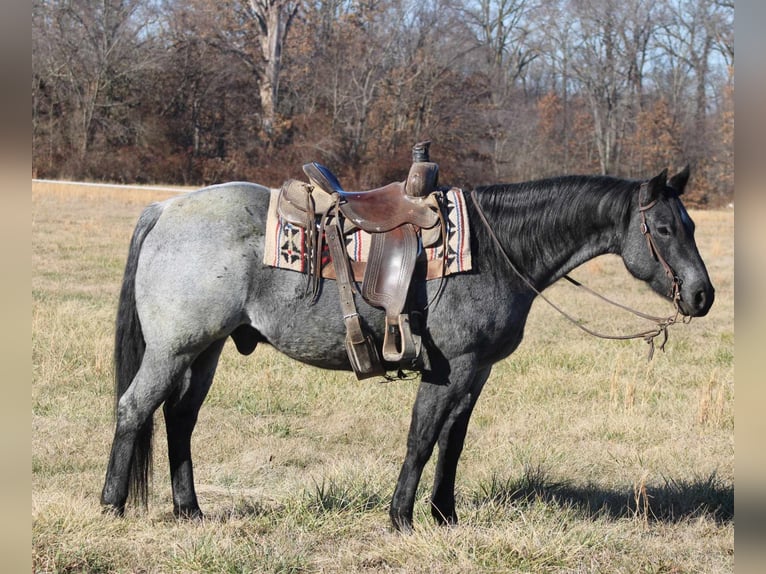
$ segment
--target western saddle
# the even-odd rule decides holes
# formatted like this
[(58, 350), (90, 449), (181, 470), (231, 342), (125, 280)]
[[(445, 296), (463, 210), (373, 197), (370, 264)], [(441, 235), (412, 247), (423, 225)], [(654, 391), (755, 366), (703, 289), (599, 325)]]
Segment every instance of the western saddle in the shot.
[(315, 162), (302, 166), (310, 183), (288, 180), (280, 190), (277, 207), (281, 219), (306, 230), (307, 267), (315, 298), (319, 294), (319, 280), (323, 275), (322, 261), (323, 241), (326, 240), (338, 285), (341, 307), (346, 328), (345, 346), (352, 366), (359, 379), (382, 375), (386, 372), (376, 345), (361, 323), (354, 300), (354, 276), (343, 236), (361, 229), (371, 235), (369, 257), (362, 277), (361, 295), (370, 305), (385, 309), (385, 333), (382, 348), (383, 361), (400, 365), (419, 357), (421, 349), (420, 336), (412, 330), (406, 308), (411, 281), (421, 247), (445, 239), (438, 181), (438, 165), (429, 161), (429, 142), (420, 142), (413, 147), (413, 162), (406, 180), (370, 190), (350, 192), (343, 189), (336, 176), (327, 168)]

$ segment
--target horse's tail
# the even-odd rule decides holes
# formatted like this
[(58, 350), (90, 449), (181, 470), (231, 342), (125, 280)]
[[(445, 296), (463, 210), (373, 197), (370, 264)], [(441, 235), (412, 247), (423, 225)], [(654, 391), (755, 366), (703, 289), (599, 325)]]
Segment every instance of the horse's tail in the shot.
[[(129, 387), (140, 367), (145, 351), (145, 344), (142, 329), (136, 308), (135, 291), (135, 281), (137, 265), (141, 248), (145, 238), (155, 225), (163, 209), (161, 204), (155, 203), (146, 208), (142, 213), (136, 225), (131, 241), (120, 293), (116, 322), (114, 357), (115, 401), (115, 418), (119, 401)], [(139, 504), (147, 506), (152, 457), (153, 417), (150, 417), (138, 432), (133, 450), (130, 474), (130, 493)]]

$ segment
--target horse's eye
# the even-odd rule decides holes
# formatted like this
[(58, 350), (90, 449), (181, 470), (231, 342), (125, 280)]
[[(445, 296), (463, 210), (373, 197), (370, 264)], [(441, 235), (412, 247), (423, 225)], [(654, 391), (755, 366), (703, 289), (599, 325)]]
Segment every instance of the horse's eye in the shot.
[(667, 237), (671, 236), (672, 235), (672, 231), (669, 226), (665, 225), (658, 225), (657, 228), (657, 233), (662, 236)]

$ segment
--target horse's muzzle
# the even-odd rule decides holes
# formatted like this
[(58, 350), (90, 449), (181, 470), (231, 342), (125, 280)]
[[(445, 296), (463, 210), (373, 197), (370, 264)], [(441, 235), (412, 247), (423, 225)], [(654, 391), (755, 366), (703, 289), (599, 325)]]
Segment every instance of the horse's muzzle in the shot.
[(715, 299), (715, 290), (712, 285), (707, 281), (702, 284), (690, 289), (682, 289), (682, 295), (679, 304), (680, 311), (684, 315), (692, 317), (701, 317), (706, 315), (710, 309)]

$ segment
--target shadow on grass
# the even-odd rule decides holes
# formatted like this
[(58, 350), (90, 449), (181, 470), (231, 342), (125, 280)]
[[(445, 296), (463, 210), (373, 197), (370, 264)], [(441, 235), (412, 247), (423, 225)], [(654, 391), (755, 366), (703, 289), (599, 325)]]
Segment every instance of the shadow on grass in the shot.
[(558, 482), (551, 479), (543, 468), (526, 468), (522, 477), (503, 480), (493, 476), (489, 481), (480, 484), (479, 491), (471, 497), (472, 504), (477, 507), (486, 504), (515, 505), (538, 501), (578, 510), (586, 516), (595, 518), (605, 516), (615, 519), (628, 518), (640, 518), (648, 521), (673, 523), (703, 516), (711, 517), (720, 525), (734, 520), (734, 488), (732, 484), (727, 484), (714, 473), (707, 477), (692, 480), (664, 478), (664, 483), (655, 485), (642, 483), (622, 489), (611, 489), (592, 484), (584, 485), (574, 485), (568, 482)]
[[(505, 479), (495, 476), (479, 484), (478, 489), (468, 496), (468, 502), (476, 508), (492, 505), (504, 507), (517, 507), (537, 502), (574, 510), (586, 518), (637, 519), (649, 522), (675, 523), (700, 517), (708, 517), (722, 525), (734, 520), (734, 488), (713, 473), (706, 477), (689, 480), (665, 478), (661, 484), (638, 484), (621, 488), (606, 488), (595, 484), (577, 485), (567, 481), (556, 481), (541, 467), (525, 468), (521, 476)], [(206, 515), (206, 519), (218, 522), (225, 522), (238, 518), (260, 518), (270, 516), (293, 514), (318, 517), (346, 513), (356, 514), (387, 510), (391, 498), (377, 487), (362, 480), (324, 480), (315, 482), (313, 488), (305, 489), (299, 497), (291, 503), (264, 503), (247, 496), (241, 498), (228, 508)]]

